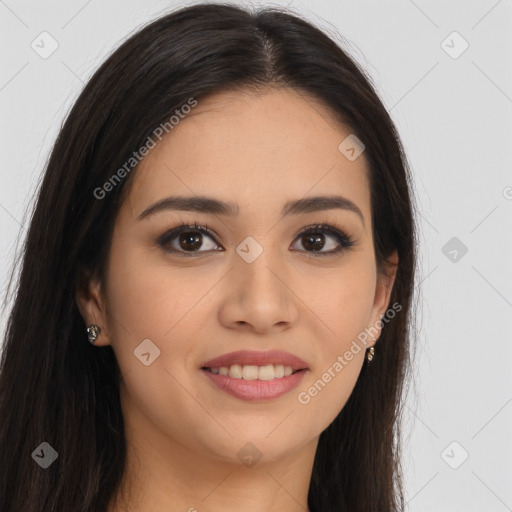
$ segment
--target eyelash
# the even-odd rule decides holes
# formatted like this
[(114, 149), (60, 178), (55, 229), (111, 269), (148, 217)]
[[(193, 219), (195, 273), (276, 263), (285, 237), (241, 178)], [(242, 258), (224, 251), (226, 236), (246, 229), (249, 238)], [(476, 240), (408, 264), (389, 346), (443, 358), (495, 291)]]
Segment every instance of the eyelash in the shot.
[[(331, 256), (343, 252), (351, 247), (355, 245), (355, 241), (349, 236), (342, 231), (328, 224), (322, 223), (316, 223), (300, 231), (295, 238), (299, 238), (312, 233), (321, 233), (330, 235), (337, 239), (340, 246), (336, 249), (326, 252), (304, 251), (314, 257), (323, 256)], [(192, 257), (196, 254), (210, 251), (182, 251), (174, 249), (167, 249), (167, 244), (183, 232), (197, 232), (208, 235), (218, 245), (220, 245), (216, 238), (215, 234), (209, 229), (207, 223), (203, 226), (196, 223), (190, 225), (183, 223), (165, 233), (157, 239), (157, 244), (168, 252), (172, 253), (176, 253)]]

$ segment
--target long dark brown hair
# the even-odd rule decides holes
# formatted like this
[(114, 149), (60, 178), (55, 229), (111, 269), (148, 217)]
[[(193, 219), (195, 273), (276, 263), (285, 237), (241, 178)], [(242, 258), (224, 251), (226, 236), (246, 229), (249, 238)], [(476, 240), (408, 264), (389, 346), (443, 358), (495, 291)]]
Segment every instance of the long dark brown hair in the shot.
[[(91, 347), (74, 297), (82, 275), (95, 273), (103, 279), (115, 218), (125, 189), (136, 169), (102, 199), (94, 197), (94, 190), (106, 183), (159, 126), (191, 98), (200, 100), (215, 92), (240, 88), (290, 87), (320, 101), (363, 142), (370, 170), (371, 202), (374, 246), (378, 270), (395, 249), (400, 260), (389, 304), (400, 303), (402, 309), (383, 329), (372, 365), (364, 365), (349, 401), (320, 437), (307, 499), (311, 512), (388, 512), (404, 510), (399, 427), (410, 366), (413, 296), (417, 243), (410, 171), (396, 128), (376, 92), (371, 80), (337, 43), (320, 29), (285, 9), (271, 8), (249, 11), (230, 4), (196, 4), (158, 18), (124, 41), (92, 76), (69, 113), (59, 133), (37, 191), (37, 197), (27, 233), (9, 281), (8, 295), (17, 269), (16, 291), (8, 320), (0, 367), (0, 511), (7, 512), (105, 512), (121, 481), (125, 467), (126, 448), (119, 390), (120, 371), (111, 347)], [(45, 441), (58, 453), (58, 459), (45, 470), (35, 462), (32, 452)]]

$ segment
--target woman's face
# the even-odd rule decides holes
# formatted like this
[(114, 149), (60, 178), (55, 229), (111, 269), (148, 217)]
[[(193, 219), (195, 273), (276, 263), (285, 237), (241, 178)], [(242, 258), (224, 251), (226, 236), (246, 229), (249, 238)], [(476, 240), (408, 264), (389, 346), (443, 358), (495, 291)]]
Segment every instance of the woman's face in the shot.
[[(176, 446), (217, 461), (247, 463), (250, 457), (270, 462), (312, 443), (340, 412), (353, 390), (364, 361), (365, 349), (374, 342), (353, 344), (365, 330), (376, 325), (387, 309), (392, 282), (378, 279), (373, 245), (368, 170), (364, 152), (356, 159), (342, 142), (352, 133), (334, 120), (326, 109), (311, 98), (289, 89), (256, 94), (239, 92), (221, 93), (199, 102), (144, 159), (136, 170), (116, 221), (108, 263), (107, 282), (91, 287), (93, 298), (78, 299), (86, 321), (99, 324), (102, 330), (96, 345), (112, 344), (123, 375), (122, 395), (123, 411), (129, 432), (165, 453), (166, 446)], [(210, 365), (216, 374), (203, 368), (208, 361), (236, 351), (262, 352), (279, 349), (299, 358), (306, 364), (288, 364), (275, 356), (257, 361), (244, 354), (241, 359)], [(193, 198), (206, 197), (213, 203), (201, 202), (202, 210), (172, 208), (172, 203), (151, 210), (152, 206), (169, 197)], [(338, 196), (346, 199), (325, 210), (319, 200), (293, 209), (285, 205), (311, 198)], [(282, 377), (279, 361), (303, 371)], [(166, 232), (183, 224), (195, 226), (165, 238)], [(302, 229), (324, 223), (333, 229), (314, 228), (311, 234), (300, 235)], [(213, 201), (231, 203), (234, 211), (229, 213), (214, 205)], [(239, 369), (248, 377), (258, 375), (258, 379), (236, 379)], [(232, 366), (232, 362), (246, 363), (247, 368)], [(230, 394), (220, 387), (228, 382)], [(211, 234), (199, 231), (206, 226)]]

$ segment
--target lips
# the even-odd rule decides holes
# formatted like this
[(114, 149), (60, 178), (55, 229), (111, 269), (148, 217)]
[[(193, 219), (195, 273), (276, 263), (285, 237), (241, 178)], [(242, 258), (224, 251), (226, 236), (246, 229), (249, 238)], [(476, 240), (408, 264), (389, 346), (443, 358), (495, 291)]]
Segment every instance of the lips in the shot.
[(308, 364), (296, 355), (280, 350), (254, 351), (242, 350), (225, 354), (209, 360), (202, 363), (201, 368), (210, 368), (229, 367), (233, 365), (239, 365), (243, 366), (250, 365), (260, 366), (271, 365), (278, 365), (289, 366), (295, 371), (304, 369), (308, 369)]
[(215, 374), (207, 370), (201, 370), (204, 377), (218, 390), (237, 399), (249, 402), (262, 402), (275, 400), (286, 395), (299, 385), (308, 371), (304, 369), (296, 371), (290, 375), (266, 381), (256, 380), (247, 380), (235, 378), (225, 375)]

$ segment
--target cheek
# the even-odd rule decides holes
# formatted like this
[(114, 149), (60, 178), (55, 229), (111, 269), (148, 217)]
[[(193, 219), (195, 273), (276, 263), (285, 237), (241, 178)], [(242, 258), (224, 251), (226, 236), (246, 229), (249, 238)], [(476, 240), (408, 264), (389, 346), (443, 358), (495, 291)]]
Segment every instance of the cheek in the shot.
[(321, 288), (310, 292), (305, 301), (315, 313), (314, 320), (316, 326), (317, 364), (312, 373), (298, 391), (298, 402), (324, 420), (332, 421), (343, 407), (351, 394), (361, 370), (366, 350), (365, 342), (368, 337), (367, 330), (369, 326), (375, 291), (375, 272), (369, 260), (367, 264), (356, 265), (333, 272), (329, 278), (319, 281)]
[[(362, 340), (367, 329), (374, 297), (374, 282), (370, 268), (358, 272), (354, 271), (345, 273), (340, 272), (338, 281), (331, 280), (326, 283), (311, 309), (316, 312), (321, 321), (315, 321), (318, 328), (314, 342), (317, 347), (316, 366), (297, 391), (297, 400), (301, 413), (310, 419), (317, 429), (323, 430), (332, 422), (346, 404), (355, 386), (364, 362), (366, 347)], [(313, 293), (310, 300), (314, 300)]]
[[(171, 272), (168, 267), (148, 263), (148, 258), (143, 254), (113, 246), (109, 271), (109, 309), (111, 316), (109, 323), (113, 348), (123, 376), (123, 388), (125, 413), (132, 418), (132, 422), (150, 435), (152, 431), (147, 426), (148, 419), (176, 437), (185, 440), (191, 437), (191, 432), (199, 431), (204, 420), (204, 409), (190, 396), (195, 394), (188, 368), (192, 345), (184, 341), (199, 324), (191, 325), (188, 314), (193, 314), (193, 306), (212, 284), (204, 283), (204, 291), (190, 286), (190, 278), (185, 278), (186, 270)], [(149, 365), (143, 363), (143, 353), (149, 353)], [(176, 420), (176, 418), (188, 418), (185, 422)]]
[[(182, 387), (193, 389), (197, 360), (198, 348), (206, 337), (204, 324), (213, 307), (208, 292), (219, 280), (219, 276), (213, 275), (206, 276), (192, 267), (172, 268), (163, 258), (155, 263), (155, 256), (142, 250), (113, 246), (109, 274), (109, 308), (112, 317), (109, 326), (112, 336), (112, 343), (116, 358), (123, 374), (129, 376), (131, 384), (130, 395), (138, 398), (139, 408), (149, 410), (160, 410), (163, 404), (173, 403), (184, 414), (192, 404), (189, 396), (183, 393)], [(148, 352), (150, 363), (147, 367), (139, 356)]]
[(109, 272), (109, 308), (114, 318), (114, 329), (124, 338), (128, 332), (133, 340), (148, 338), (160, 339), (174, 327), (206, 290), (202, 291), (190, 285), (190, 271), (186, 269), (178, 269), (172, 272), (165, 262), (156, 265), (154, 256), (128, 247), (125, 250), (120, 246), (112, 250)]
[(375, 296), (376, 274), (370, 260), (366, 263), (361, 257), (354, 265), (352, 261), (329, 272), (323, 271), (317, 274), (315, 279), (304, 278), (307, 284), (301, 286), (300, 296), (306, 307), (315, 313), (315, 320), (319, 325), (322, 337), (328, 341), (326, 345), (328, 354), (333, 352), (329, 348), (341, 349), (368, 326), (370, 319)]

